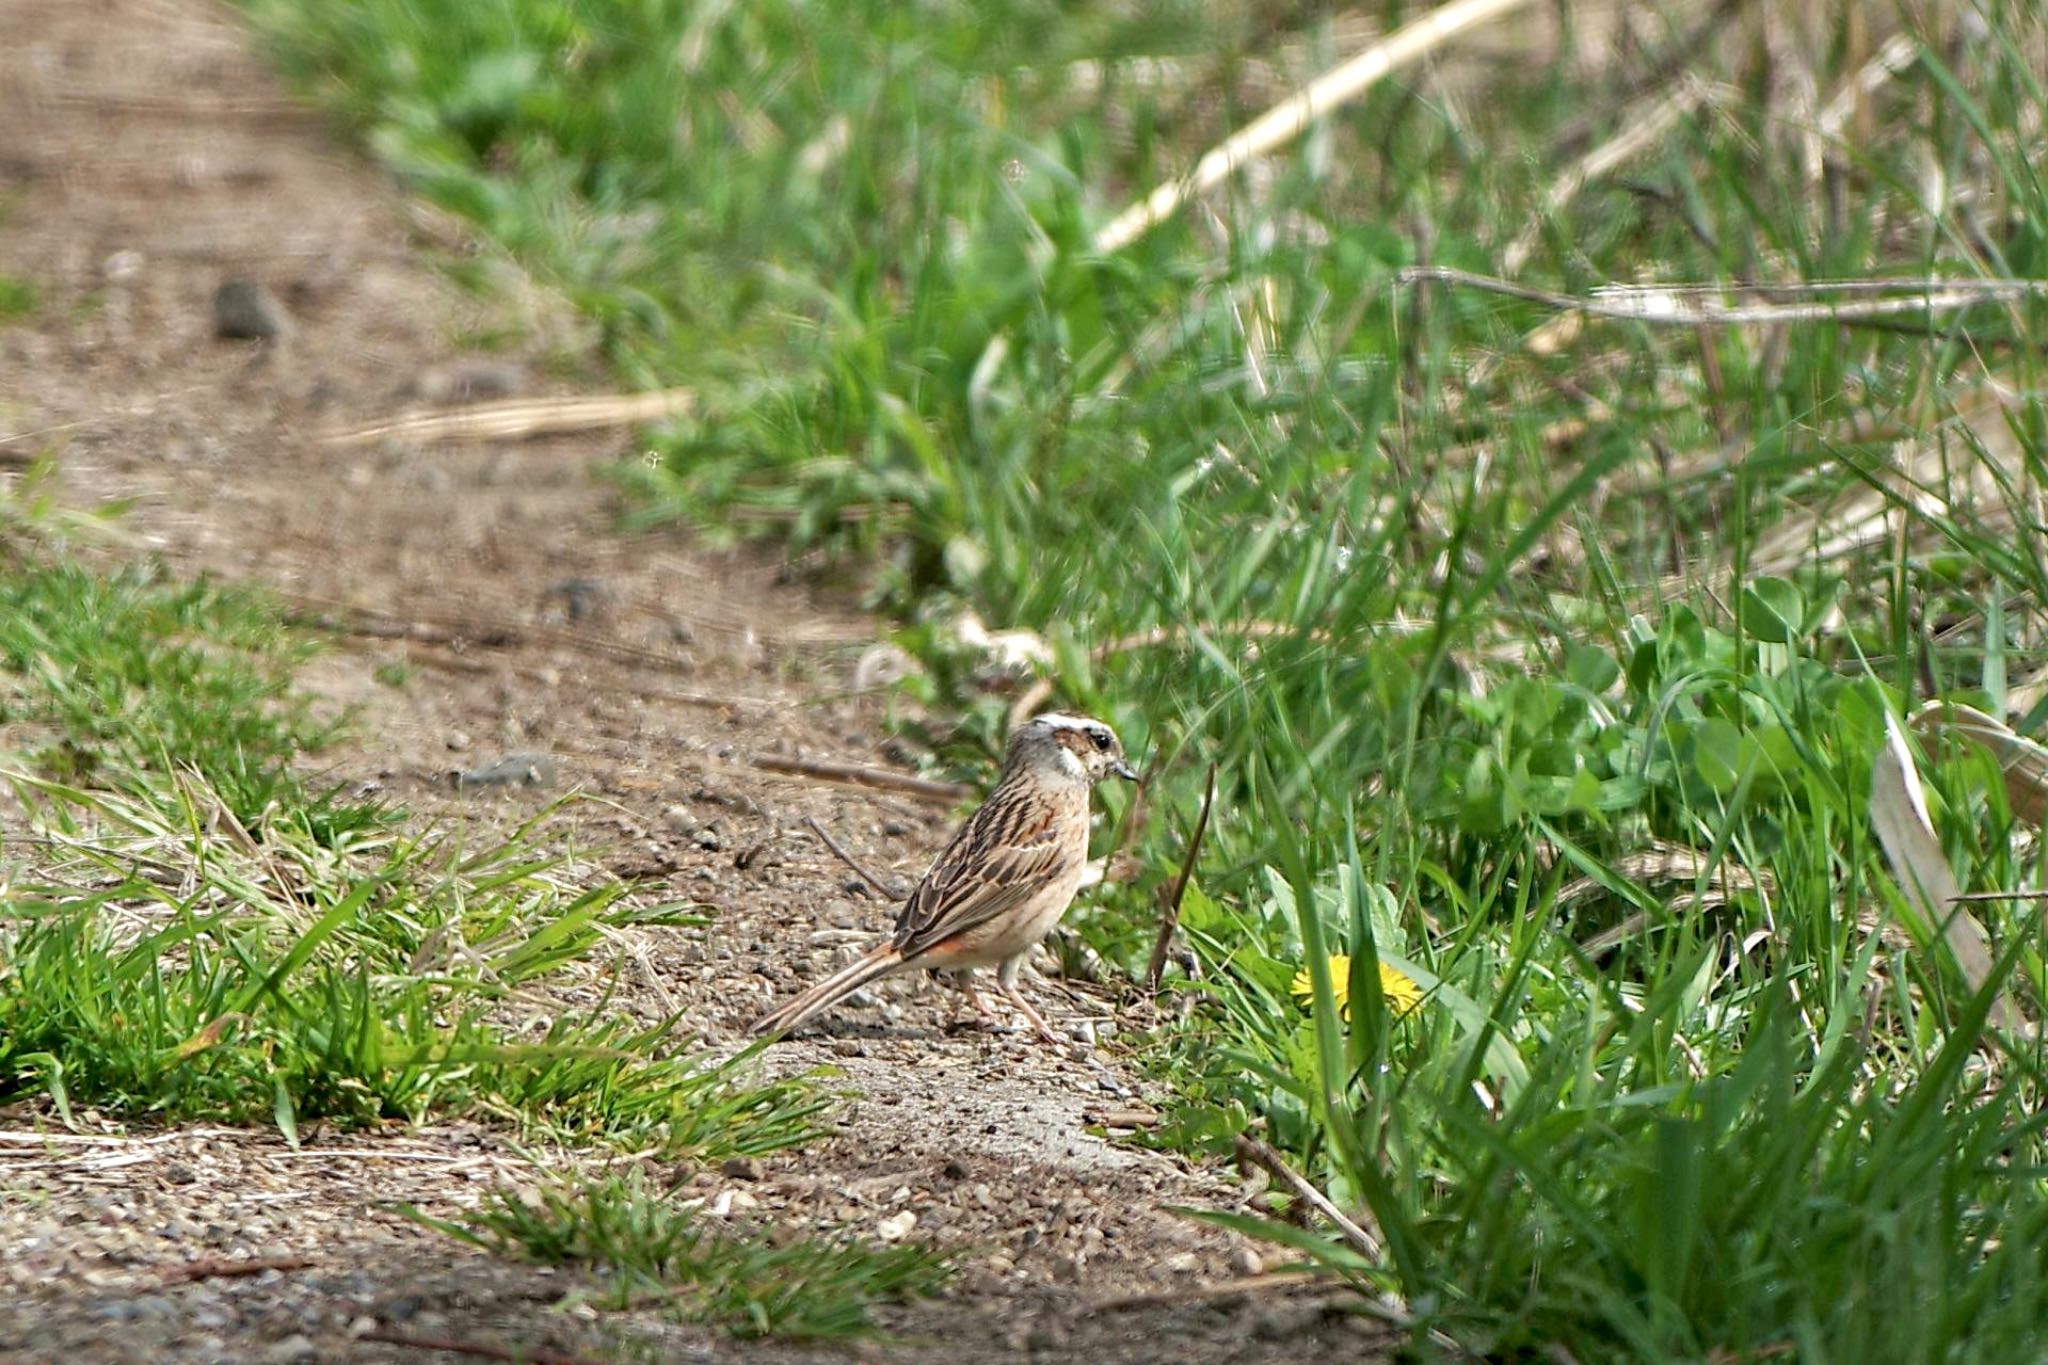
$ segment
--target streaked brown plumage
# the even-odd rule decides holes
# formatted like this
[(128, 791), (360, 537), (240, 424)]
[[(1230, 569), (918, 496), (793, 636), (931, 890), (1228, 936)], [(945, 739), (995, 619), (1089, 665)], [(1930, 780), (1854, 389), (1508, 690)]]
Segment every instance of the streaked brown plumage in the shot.
[(1090, 793), (1095, 783), (1111, 775), (1136, 780), (1114, 732), (1097, 720), (1054, 713), (1033, 718), (1012, 735), (1001, 777), (985, 802), (959, 830), (906, 900), (891, 940), (756, 1022), (757, 1033), (787, 1033), (869, 982), (901, 970), (958, 971), (964, 988), (980, 1012), (988, 1012), (971, 984), (975, 968), (997, 967), (1000, 992), (1048, 1042), (1057, 1042), (1046, 1022), (1015, 987), (1024, 959), (1057, 923), (1076, 893), (1086, 864)]

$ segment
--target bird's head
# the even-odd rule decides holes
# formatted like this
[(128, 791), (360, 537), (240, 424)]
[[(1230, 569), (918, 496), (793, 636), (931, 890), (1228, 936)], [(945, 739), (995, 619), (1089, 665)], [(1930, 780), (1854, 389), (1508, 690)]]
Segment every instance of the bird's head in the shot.
[(1018, 728), (1011, 737), (1007, 767), (1025, 763), (1041, 771), (1092, 785), (1112, 775), (1136, 782), (1138, 775), (1127, 762), (1121, 742), (1109, 725), (1089, 717), (1063, 713), (1046, 713), (1035, 717)]

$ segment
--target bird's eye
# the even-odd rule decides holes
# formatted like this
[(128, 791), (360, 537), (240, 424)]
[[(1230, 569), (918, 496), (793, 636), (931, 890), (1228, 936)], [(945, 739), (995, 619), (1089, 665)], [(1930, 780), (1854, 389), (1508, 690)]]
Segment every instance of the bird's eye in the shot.
[(1106, 751), (1110, 746), (1110, 738), (1107, 733), (1099, 730), (1090, 733), (1090, 737), (1095, 748), (1100, 751)]

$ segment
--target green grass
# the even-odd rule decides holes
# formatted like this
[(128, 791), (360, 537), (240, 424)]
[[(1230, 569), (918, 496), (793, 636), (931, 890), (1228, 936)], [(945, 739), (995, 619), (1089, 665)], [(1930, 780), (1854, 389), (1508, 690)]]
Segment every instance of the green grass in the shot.
[(655, 1307), (684, 1321), (715, 1323), (742, 1337), (845, 1338), (872, 1334), (871, 1308), (878, 1303), (929, 1294), (943, 1284), (948, 1270), (931, 1252), (912, 1247), (881, 1248), (707, 1228), (692, 1210), (652, 1187), (637, 1168), (627, 1174), (552, 1183), (531, 1191), (495, 1190), (476, 1208), (450, 1221), (414, 1214), (420, 1221), (480, 1248), (549, 1265), (589, 1267), (601, 1276), (601, 1288), (590, 1302), (611, 1309)]
[(32, 283), (12, 276), (0, 275), (0, 323), (21, 319), (34, 313), (40, 302), (39, 293)]
[[(1160, 759), (1138, 886), (1111, 891), (1079, 927), (1110, 962), (1136, 968), (1212, 761), (1220, 793), (1188, 913), (1191, 1013), (1146, 1052), (1182, 1095), (1166, 1137), (1205, 1152), (1251, 1122), (1388, 1241), (1384, 1263), (1359, 1266), (1330, 1238), (1274, 1227), (1312, 1258), (1421, 1307), (1421, 1323), (1494, 1350), (1604, 1358), (2014, 1358), (2045, 1330), (2037, 1057), (1984, 1036), (1980, 1008), (1942, 955), (1867, 932), (1903, 905), (1867, 821), (1871, 767), (1886, 713), (1937, 695), (2038, 724), (2044, 716), (2040, 301), (1883, 320), (1683, 329), (1595, 319), (1565, 333), (1544, 304), (1402, 279), (1420, 261), (1493, 274), (1534, 225), (1523, 282), (1567, 292), (1632, 281), (1723, 284), (2038, 275), (2048, 263), (2048, 203), (2034, 165), (2048, 30), (2030, 5), (1835, 6), (1642, 20), (1630, 45), (1588, 27), (1554, 55), (1516, 31), (1460, 42), (1118, 254), (1094, 251), (1091, 230), (1303, 76), (1353, 49), (1353, 16), (1241, 6), (847, 5), (511, 1), (453, 12), (393, 1), (247, 0), (290, 66), (414, 184), (483, 224), (602, 322), (608, 357), (632, 380), (697, 387), (699, 414), (655, 438), (666, 460), (636, 475), (643, 517), (822, 546), (904, 620), (903, 638), (926, 662), (934, 765), (985, 773), (1008, 698), (979, 694), (945, 623), (963, 606), (1051, 641), (1062, 699), (1115, 721), (1133, 751)], [(1944, 741), (1923, 753), (1937, 834), (1968, 889), (2005, 893), (2039, 879), (2032, 838), (1984, 756)], [(1677, 73), (1720, 93), (1556, 210), (1545, 194), (1585, 152), (1644, 122)], [(2023, 999), (2044, 990), (2031, 901), (1978, 903)], [(1915, 57), (1838, 124), (1818, 114), (1895, 30)], [(1421, 1013), (1393, 1022), (1371, 1004), (1381, 955), (1430, 988)], [(1322, 958), (1350, 953), (1363, 1005), (1338, 1013)], [(1677, 847), (1691, 871), (1651, 878), (1644, 856)], [(1312, 1011), (1289, 988), (1305, 965), (1319, 981)]]
[(35, 745), (29, 760), (55, 778), (88, 785), (126, 772), (195, 773), (238, 821), (250, 825), (274, 809), (290, 810), (327, 842), (381, 819), (375, 806), (341, 801), (305, 782), (293, 760), (316, 752), (336, 735), (340, 718), (316, 714), (309, 698), (291, 688), (291, 674), (315, 649), (314, 640), (288, 632), (276, 607), (257, 593), (200, 582), (178, 582), (147, 566), (100, 575), (61, 559), (26, 564), (0, 578), (0, 723), (19, 726)]
[(740, 1084), (736, 1066), (702, 1063), (670, 1035), (676, 1025), (633, 1026), (603, 992), (590, 1007), (567, 1008), (532, 996), (532, 986), (600, 955), (610, 931), (696, 921), (671, 906), (639, 906), (588, 867), (537, 854), (529, 830), (483, 848), (465, 848), (447, 835), (359, 834), (337, 850), (314, 837), (297, 814), (248, 829), (231, 824), (221, 799), (194, 778), (108, 793), (27, 782), (16, 787), (38, 813), (37, 873), (16, 882), (0, 922), (0, 1100), (43, 1092), (67, 1121), (78, 1105), (133, 1118), (274, 1123), (289, 1136), (315, 1118), (350, 1127), (454, 1117), (492, 1118), (547, 1139), (707, 1157), (765, 1151), (803, 1139), (819, 1104), (800, 1083)]
[[(0, 731), (13, 751), (0, 766), (20, 815), (2, 832), (8, 863), (0, 906), (0, 1104), (40, 1100), (68, 1125), (83, 1107), (126, 1122), (224, 1121), (275, 1125), (293, 1140), (308, 1121), (355, 1128), (456, 1117), (487, 1119), (548, 1140), (703, 1158), (768, 1151), (806, 1138), (822, 1103), (803, 1081), (747, 1082), (742, 1058), (713, 1063), (689, 1047), (682, 1018), (640, 1025), (614, 999), (618, 935), (702, 922), (688, 907), (650, 902), (575, 855), (553, 809), (510, 833), (466, 838), (451, 830), (408, 830), (404, 813), (305, 776), (311, 755), (341, 730), (292, 679), (314, 646), (257, 593), (173, 580), (153, 568), (94, 572), (52, 550), (81, 528), (34, 474), (0, 498)], [(587, 989), (591, 1003), (570, 1007), (550, 992)]]

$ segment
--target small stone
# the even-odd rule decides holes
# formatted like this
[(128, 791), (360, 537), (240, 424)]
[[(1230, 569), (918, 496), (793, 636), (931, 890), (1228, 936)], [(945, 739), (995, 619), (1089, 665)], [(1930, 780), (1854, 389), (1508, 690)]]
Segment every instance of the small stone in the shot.
[(890, 643), (884, 642), (873, 645), (863, 652), (856, 664), (852, 680), (852, 689), (857, 692), (864, 692), (891, 685), (901, 681), (917, 670), (917, 665), (902, 648)]
[(762, 1172), (759, 1162), (751, 1157), (737, 1156), (723, 1162), (720, 1169), (723, 1175), (730, 1178), (754, 1181), (761, 1179)]
[(163, 1173), (164, 1179), (169, 1183), (177, 1185), (188, 1185), (196, 1182), (198, 1178), (192, 1167), (181, 1161), (173, 1161), (166, 1164)]
[(482, 786), (547, 786), (555, 780), (557, 766), (550, 754), (515, 752), (481, 765), (455, 774), (454, 783), (458, 790)]
[(102, 271), (107, 283), (115, 285), (128, 285), (140, 278), (146, 263), (143, 253), (133, 249), (123, 249), (111, 253), (102, 264)]
[(1193, 1273), (1200, 1268), (1200, 1258), (1195, 1252), (1181, 1252), (1167, 1258), (1165, 1262), (1166, 1268), (1177, 1273)]
[(462, 752), (468, 750), (473, 743), (472, 739), (467, 733), (458, 730), (452, 732), (444, 738), (444, 745), (450, 752)]
[(293, 1362), (318, 1358), (318, 1349), (310, 1339), (302, 1334), (295, 1333), (273, 1343), (263, 1351), (263, 1357), (266, 1361), (281, 1362)]
[(876, 1227), (876, 1234), (880, 1240), (887, 1242), (901, 1241), (917, 1223), (917, 1216), (914, 1211), (906, 1209), (881, 1221)]
[(239, 340), (276, 340), (290, 332), (291, 323), (282, 305), (261, 283), (245, 278), (231, 278), (217, 288), (213, 302), (216, 335), (222, 339)]
[(547, 598), (560, 600), (567, 618), (573, 622), (580, 622), (600, 615), (611, 603), (614, 595), (610, 587), (599, 578), (577, 577), (558, 581), (550, 586), (543, 595)]
[(721, 846), (721, 840), (717, 830), (714, 826), (706, 825), (700, 827), (696, 832), (694, 838), (696, 846), (706, 851), (717, 851)]
[(1265, 1270), (1263, 1259), (1257, 1251), (1249, 1247), (1241, 1247), (1232, 1255), (1230, 1262), (1232, 1270), (1241, 1276), (1257, 1276), (1263, 1274)]
[(1034, 1352), (1049, 1352), (1059, 1350), (1067, 1346), (1067, 1332), (1056, 1322), (1040, 1322), (1029, 1329), (1024, 1339), (1025, 1348)]

